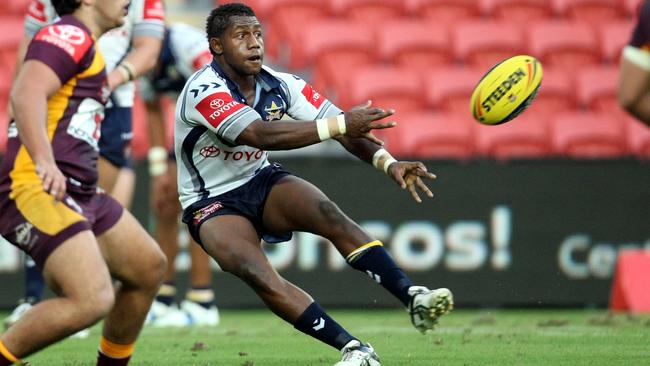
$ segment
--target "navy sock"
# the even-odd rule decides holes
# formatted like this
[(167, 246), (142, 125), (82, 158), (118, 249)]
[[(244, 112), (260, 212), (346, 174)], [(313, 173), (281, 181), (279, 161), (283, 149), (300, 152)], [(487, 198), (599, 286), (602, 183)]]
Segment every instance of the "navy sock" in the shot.
[(346, 259), (349, 265), (355, 269), (364, 272), (381, 285), (402, 302), (407, 307), (410, 300), (408, 293), (408, 288), (412, 285), (411, 281), (402, 270), (397, 265), (378, 240), (377, 242), (368, 243), (373, 245), (367, 248), (352, 252)]
[(186, 294), (186, 299), (196, 303), (207, 309), (211, 308), (215, 303), (215, 296), (214, 292), (210, 286), (193, 286)]
[(45, 284), (45, 281), (43, 277), (40, 269), (36, 266), (34, 262), (31, 258), (27, 258), (25, 262), (25, 299), (32, 303), (36, 303), (41, 299)]
[(327, 344), (339, 350), (340, 350), (350, 341), (356, 339), (335, 321), (327, 315), (324, 309), (314, 301), (303, 313), (294, 324), (294, 328)]

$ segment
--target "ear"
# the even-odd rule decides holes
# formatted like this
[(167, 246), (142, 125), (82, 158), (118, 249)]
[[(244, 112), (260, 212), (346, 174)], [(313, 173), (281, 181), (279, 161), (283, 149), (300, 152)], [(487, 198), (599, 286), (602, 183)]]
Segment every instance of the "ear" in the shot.
[(211, 37), (209, 40), (209, 44), (211, 49), (215, 54), (220, 55), (223, 53), (223, 49), (221, 41), (218, 37)]

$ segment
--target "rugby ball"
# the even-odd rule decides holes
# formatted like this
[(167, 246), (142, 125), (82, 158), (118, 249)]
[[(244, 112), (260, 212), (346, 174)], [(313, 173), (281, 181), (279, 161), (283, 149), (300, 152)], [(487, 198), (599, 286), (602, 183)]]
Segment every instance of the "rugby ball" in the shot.
[(499, 62), (494, 66), (480, 79), (471, 96), (471, 113), (478, 122), (488, 125), (497, 125), (511, 120), (524, 111), (534, 99), (541, 84), (543, 73), (542, 64), (535, 58), (528, 55), (518, 55)]

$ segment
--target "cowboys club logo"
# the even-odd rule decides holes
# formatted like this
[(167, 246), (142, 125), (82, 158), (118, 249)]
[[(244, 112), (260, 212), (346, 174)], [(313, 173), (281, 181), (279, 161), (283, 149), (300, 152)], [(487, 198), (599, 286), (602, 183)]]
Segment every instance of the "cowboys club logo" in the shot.
[(223, 107), (225, 103), (225, 101), (221, 99), (215, 99), (211, 101), (210, 102), (210, 107), (213, 109), (217, 109)]
[(54, 36), (64, 41), (73, 45), (80, 45), (85, 42), (86, 38), (84, 31), (77, 27), (70, 25), (57, 25), (49, 28), (49, 33)]

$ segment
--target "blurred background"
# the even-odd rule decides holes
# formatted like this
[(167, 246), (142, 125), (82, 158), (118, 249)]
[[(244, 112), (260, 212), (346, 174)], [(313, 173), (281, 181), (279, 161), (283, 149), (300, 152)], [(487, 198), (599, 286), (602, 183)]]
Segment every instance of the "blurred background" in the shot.
[[(439, 178), (430, 184), (435, 197), (418, 205), (380, 172), (353, 159), (335, 143), (271, 155), (291, 170), (316, 184), (355, 220), (384, 242), (396, 260), (419, 284), (452, 288), (460, 307), (607, 307), (620, 250), (650, 248), (650, 129), (626, 114), (617, 103), (618, 63), (622, 48), (629, 41), (638, 11), (639, 0), (258, 0), (245, 2), (255, 10), (265, 29), (266, 64), (299, 75), (344, 110), (371, 98), (376, 106), (395, 109), (398, 127), (378, 133), (395, 157), (422, 160)], [(268, 256), (283, 275), (308, 289), (321, 303), (330, 306), (395, 306), (394, 300), (349, 268), (328, 243), (310, 234), (296, 233), (291, 242), (267, 247)], [(530, 108), (513, 121), (499, 126), (483, 126), (472, 120), (468, 98), (477, 82), (496, 62), (517, 54), (530, 54), (540, 59), (545, 70), (541, 90)], [(13, 0), (0, 7), (0, 156), (6, 143), (7, 99), (28, 0)], [(138, 179), (133, 211), (145, 227), (151, 227), (146, 156), (149, 146), (146, 116), (141, 100), (134, 109), (134, 152)], [(19, 252), (9, 245), (0, 245), (0, 307), (12, 307), (22, 291), (22, 261)], [(219, 271), (213, 262), (218, 307), (255, 307), (263, 305), (242, 282)], [(182, 21), (202, 28), (208, 13), (218, 2), (205, 0), (165, 0), (168, 23)], [(175, 260), (183, 283), (190, 260), (185, 252)], [(164, 107), (171, 142), (174, 101), (166, 100)]]

